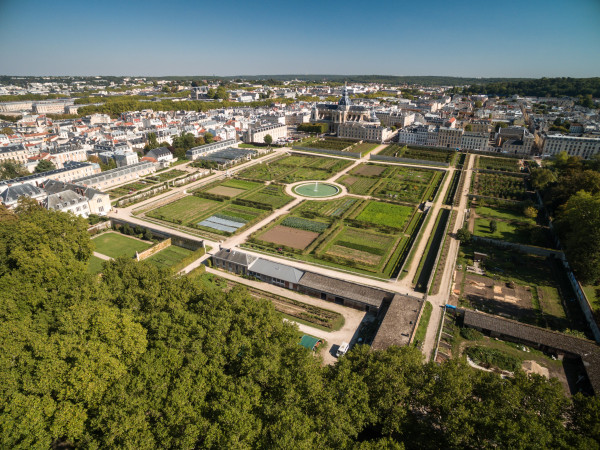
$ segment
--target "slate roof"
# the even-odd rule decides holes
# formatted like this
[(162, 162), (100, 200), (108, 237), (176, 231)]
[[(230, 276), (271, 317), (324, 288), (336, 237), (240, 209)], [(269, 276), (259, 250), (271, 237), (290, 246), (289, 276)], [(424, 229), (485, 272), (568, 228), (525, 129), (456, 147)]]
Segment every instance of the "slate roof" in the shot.
[(298, 284), (305, 272), (290, 266), (278, 263), (268, 260), (259, 257), (250, 267), (249, 270), (256, 273), (292, 283)]
[(0, 201), (6, 205), (12, 204), (18, 201), (18, 198), (22, 196), (30, 197), (34, 197), (42, 196), (45, 194), (43, 190), (33, 185), (29, 184), (24, 184), (22, 185), (10, 186), (0, 193)]
[(247, 254), (246, 253), (228, 249), (222, 249), (213, 255), (213, 258), (219, 259), (248, 267), (258, 258)]
[(393, 345), (400, 346), (404, 346), (408, 345), (417, 324), (417, 320), (423, 304), (423, 300), (413, 297), (396, 294), (392, 300), (386, 313), (379, 327), (376, 335), (372, 343), (372, 349), (377, 350), (384, 350)]
[(172, 153), (165, 147), (159, 147), (154, 149), (153, 149), (148, 152), (147, 155), (148, 156), (156, 158), (156, 159), (160, 157), (172, 155)]
[(69, 183), (56, 180), (48, 180), (41, 186), (49, 193), (58, 193), (67, 190), (75, 191), (75, 192), (88, 198), (88, 199), (92, 199), (96, 195), (107, 195), (99, 190), (89, 187), (72, 183)]
[(306, 272), (300, 280), (299, 284), (307, 288), (327, 293), (336, 296), (363, 303), (372, 306), (380, 307), (384, 299), (392, 294), (382, 290), (361, 285), (350, 282), (329, 277), (310, 272)]
[(524, 341), (543, 345), (561, 351), (580, 356), (587, 373), (589, 379), (596, 394), (600, 394), (600, 347), (595, 342), (588, 340), (545, 329), (503, 318), (469, 310), (464, 310), (464, 325), (479, 328), (511, 337)]
[(75, 192), (68, 190), (62, 192), (49, 195), (44, 202), (44, 206), (48, 209), (61, 209), (70, 205), (75, 205), (81, 203), (87, 203), (87, 198), (80, 195)]

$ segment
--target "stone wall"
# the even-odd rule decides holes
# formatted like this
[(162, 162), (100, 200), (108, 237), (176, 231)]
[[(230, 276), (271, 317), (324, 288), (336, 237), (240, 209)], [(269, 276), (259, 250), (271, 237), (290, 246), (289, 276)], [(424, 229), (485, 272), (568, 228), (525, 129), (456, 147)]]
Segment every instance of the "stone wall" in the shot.
[(169, 238), (139, 253), (136, 252), (136, 257), (139, 262), (146, 259), (164, 249), (172, 245), (171, 238)]

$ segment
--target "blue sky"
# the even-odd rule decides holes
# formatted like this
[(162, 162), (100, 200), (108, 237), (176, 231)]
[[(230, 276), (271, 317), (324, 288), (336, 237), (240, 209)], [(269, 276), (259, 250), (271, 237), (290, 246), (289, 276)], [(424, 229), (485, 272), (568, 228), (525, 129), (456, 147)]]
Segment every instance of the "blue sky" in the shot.
[(513, 77), (569, 76), (577, 77), (600, 76), (600, 0), (441, 1), (433, 0), (420, 2), (399, 0), (359, 1), (354, 0), (246, 1), (121, 0), (117, 1), (85, 0), (0, 0), (0, 74), (27, 75), (144, 75), (337, 74), (433, 75)]

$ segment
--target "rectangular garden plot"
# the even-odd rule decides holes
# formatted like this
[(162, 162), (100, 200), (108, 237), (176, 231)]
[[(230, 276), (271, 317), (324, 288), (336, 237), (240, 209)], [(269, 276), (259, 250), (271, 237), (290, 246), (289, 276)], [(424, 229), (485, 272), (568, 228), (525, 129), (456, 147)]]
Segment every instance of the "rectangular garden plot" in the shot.
[(259, 239), (264, 241), (297, 249), (302, 250), (309, 246), (320, 234), (317, 232), (308, 231), (281, 225), (277, 225), (259, 236)]
[(383, 225), (399, 229), (403, 229), (407, 219), (412, 213), (414, 208), (407, 206), (397, 205), (388, 203), (371, 201), (355, 219), (379, 225)]
[(183, 198), (156, 209), (147, 213), (147, 216), (170, 222), (187, 225), (193, 223), (197, 223), (208, 211), (222, 205), (219, 202), (194, 196), (187, 196)]
[(217, 186), (213, 188), (205, 192), (207, 192), (211, 194), (223, 196), (228, 197), (235, 197), (245, 192), (245, 190), (244, 189), (240, 189), (223, 186)]

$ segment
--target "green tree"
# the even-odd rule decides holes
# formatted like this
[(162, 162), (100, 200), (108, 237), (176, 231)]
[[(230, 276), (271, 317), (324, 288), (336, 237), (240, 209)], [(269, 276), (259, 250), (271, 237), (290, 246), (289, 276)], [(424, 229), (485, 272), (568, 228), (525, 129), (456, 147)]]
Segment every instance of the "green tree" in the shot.
[(489, 224), (490, 231), (492, 234), (496, 232), (497, 230), (497, 221), (495, 220), (491, 220)]
[(272, 136), (269, 134), (268, 134), (264, 136), (264, 143), (268, 145), (269, 147), (272, 144), (273, 140)]
[(481, 108), (483, 105), (482, 101), (478, 100), (479, 101), (476, 101), (474, 105), (476, 109), (477, 108)]
[(40, 160), (38, 164), (36, 165), (35, 169), (35, 173), (48, 172), (46, 171), (54, 170), (57, 168), (56, 167), (51, 161), (47, 160)]
[(600, 279), (600, 193), (593, 194), (584, 191), (580, 191), (568, 200), (563, 211), (559, 214), (558, 221), (562, 234), (566, 237), (563, 241), (569, 262), (577, 274), (580, 281), (584, 283), (594, 283)]
[(556, 182), (556, 177), (552, 171), (548, 169), (544, 168), (538, 168), (531, 171), (531, 182), (534, 188), (538, 190), (542, 190), (546, 188), (550, 184)]
[(26, 176), (30, 174), (24, 166), (18, 163), (10, 161), (5, 161), (7, 162), (0, 163), (0, 180), (6, 180)]
[(214, 137), (211, 133), (207, 132), (208, 133), (205, 133), (203, 137), (205, 142), (206, 143), (208, 144), (213, 142), (214, 141)]
[(472, 237), (471, 233), (468, 229), (467, 225), (465, 225), (457, 231), (457, 237), (461, 242), (468, 243), (470, 242)]
[(10, 127), (5, 127), (0, 130), (1, 135), (2, 134), (8, 135), (12, 135), (14, 134), (14, 130)]
[(159, 147), (160, 145), (158, 142), (156, 133), (151, 132), (153, 133), (148, 133), (147, 138), (147, 143), (144, 149), (147, 151), (154, 149)]

